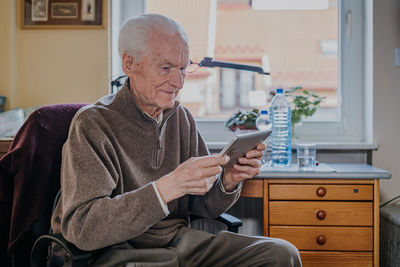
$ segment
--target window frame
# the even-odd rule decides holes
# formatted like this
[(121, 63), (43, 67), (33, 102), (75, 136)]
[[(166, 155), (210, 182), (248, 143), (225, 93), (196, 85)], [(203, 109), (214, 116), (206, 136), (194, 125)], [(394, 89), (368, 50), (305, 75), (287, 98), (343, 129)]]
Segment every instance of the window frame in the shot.
[[(372, 29), (372, 0), (338, 0), (338, 10), (339, 8), (338, 21), (340, 26), (338, 36), (339, 40), (338, 63), (339, 72), (338, 82), (338, 112), (336, 120), (304, 120), (301, 131), (300, 141), (325, 142), (370, 142), (369, 138), (371, 129), (370, 121), (372, 114), (369, 94), (372, 92), (371, 86), (372, 68), (365, 64), (372, 61), (370, 50), (372, 39), (371, 35)], [(205, 140), (210, 143), (224, 143), (229, 141), (235, 134), (226, 130), (224, 126), (225, 119), (199, 119), (196, 120), (197, 125)]]
[[(241, 101), (244, 94), (255, 90), (255, 76), (254, 72), (250, 72), (241, 70), (233, 69), (219, 69), (219, 85), (218, 87), (220, 99), (219, 104), (220, 102), (220, 111), (229, 111), (236, 112), (237, 108), (242, 109), (252, 109), (248, 102), (247, 105), (242, 105)], [(229, 73), (233, 74), (233, 82), (234, 90), (232, 90), (233, 98), (234, 105), (232, 107), (224, 106), (223, 98), (224, 94), (224, 88), (228, 85), (225, 85), (225, 75), (229, 74)], [(246, 86), (243, 82), (245, 78), (245, 75), (249, 75), (251, 82), (250, 86)], [(248, 88), (248, 92), (243, 92), (243, 90)]]

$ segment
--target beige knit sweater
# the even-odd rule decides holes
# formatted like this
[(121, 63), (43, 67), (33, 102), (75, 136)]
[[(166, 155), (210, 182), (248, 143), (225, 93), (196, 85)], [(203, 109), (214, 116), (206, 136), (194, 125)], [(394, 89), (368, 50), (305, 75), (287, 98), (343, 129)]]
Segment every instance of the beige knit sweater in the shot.
[(129, 240), (136, 247), (164, 247), (174, 237), (180, 227), (187, 224), (187, 217), (189, 213), (207, 217), (216, 217), (229, 208), (238, 198), (240, 192), (229, 194), (222, 192), (217, 181), (209, 192), (203, 196), (186, 195), (167, 204), (170, 214), (166, 217), (151, 183), (173, 170), (181, 163), (194, 156), (207, 155), (208, 151), (196, 127), (192, 116), (189, 111), (178, 103), (172, 109), (164, 110), (163, 119), (160, 127), (139, 108), (129, 88), (129, 82), (117, 94), (105, 96), (96, 103), (83, 108), (75, 115), (70, 128), (68, 139), (63, 148), (61, 175), (61, 198), (52, 217), (52, 227), (54, 232), (61, 232), (65, 238), (82, 250), (93, 250)]

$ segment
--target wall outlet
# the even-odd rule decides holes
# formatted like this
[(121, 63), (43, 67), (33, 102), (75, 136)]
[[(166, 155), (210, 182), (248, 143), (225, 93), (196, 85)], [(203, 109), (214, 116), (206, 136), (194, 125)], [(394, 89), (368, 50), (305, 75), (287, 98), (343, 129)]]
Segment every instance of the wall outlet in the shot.
[(400, 66), (400, 48), (395, 48), (395, 64), (396, 66)]

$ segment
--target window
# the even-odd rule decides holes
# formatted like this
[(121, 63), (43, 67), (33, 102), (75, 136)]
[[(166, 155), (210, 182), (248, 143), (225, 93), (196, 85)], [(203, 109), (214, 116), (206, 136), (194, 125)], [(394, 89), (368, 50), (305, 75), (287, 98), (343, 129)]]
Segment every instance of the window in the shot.
[(243, 71), (227, 69), (225, 70), (220, 70), (220, 110), (227, 110), (231, 112), (235, 112), (237, 108), (250, 109), (249, 96), (254, 90), (254, 73)]
[[(313, 117), (303, 122), (301, 140), (320, 141), (346, 141), (357, 142), (366, 141), (366, 128), (368, 116), (365, 104), (368, 99), (365, 80), (369, 77), (369, 68), (365, 64), (368, 60), (368, 46), (372, 17), (372, 0), (331, 0), (259, 1), (273, 3), (268, 7), (252, 7), (247, 0), (210, 0), (204, 1), (188, 0), (184, 1), (174, 0), (145, 0), (142, 5), (144, 12), (165, 14), (183, 25), (189, 37), (191, 47), (190, 56), (192, 60), (198, 62), (206, 56), (219, 60), (262, 66), (265, 71), (271, 72), (271, 78), (250, 72), (225, 69), (201, 69), (192, 74), (188, 74), (185, 85), (179, 96), (180, 102), (191, 110), (195, 116), (201, 132), (207, 141), (225, 142), (233, 135), (224, 128), (224, 121), (238, 109), (267, 108), (268, 104), (265, 100), (269, 98), (270, 92), (278, 88), (288, 89), (297, 86), (301, 86), (327, 98)], [(114, 78), (118, 74), (113, 66)], [(120, 0), (121, 5), (129, 1)], [(290, 4), (282, 7), (283, 2)], [(120, 6), (121, 11), (127, 9)]]

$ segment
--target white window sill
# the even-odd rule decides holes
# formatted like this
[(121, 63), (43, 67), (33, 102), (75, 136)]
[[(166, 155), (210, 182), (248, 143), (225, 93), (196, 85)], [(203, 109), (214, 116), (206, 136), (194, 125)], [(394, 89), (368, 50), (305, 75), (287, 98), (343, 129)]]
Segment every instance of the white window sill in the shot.
[[(354, 142), (314, 142), (316, 145), (317, 149), (330, 150), (376, 150), (378, 149), (378, 145), (374, 143)], [(205, 143), (210, 150), (218, 150), (223, 149), (223, 147), (229, 142), (214, 141), (210, 141)], [(292, 143), (292, 148), (295, 149), (296, 147), (296, 143)]]

